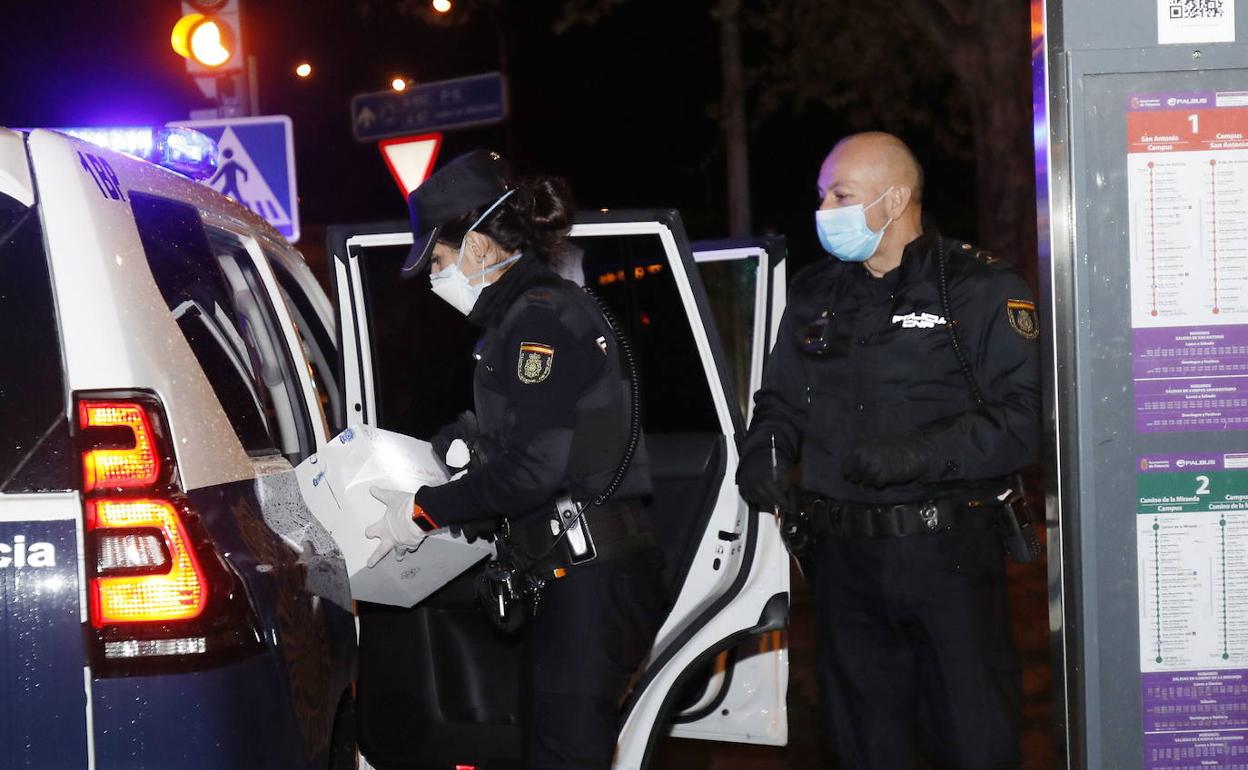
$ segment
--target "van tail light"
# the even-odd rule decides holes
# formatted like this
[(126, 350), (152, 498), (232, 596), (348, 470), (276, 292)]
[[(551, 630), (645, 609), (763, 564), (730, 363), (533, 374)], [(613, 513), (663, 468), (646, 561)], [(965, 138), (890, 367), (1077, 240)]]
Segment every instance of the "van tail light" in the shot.
[(89, 596), (92, 626), (98, 628), (106, 624), (182, 620), (196, 617), (203, 611), (208, 592), (207, 584), (173, 501), (154, 499), (104, 499), (88, 501), (88, 529), (96, 533), (96, 577), (91, 583)]
[(241, 581), (216, 548), (193, 505), (181, 488), (163, 409), (155, 395), (139, 392), (78, 394), (76, 434), (80, 445), (86, 531), (86, 562), (93, 668), (97, 676), (195, 670), (248, 656), (263, 649), (256, 614)]
[(83, 492), (89, 492), (110, 488), (152, 488), (161, 480), (162, 462), (156, 450), (156, 436), (146, 409), (141, 404), (110, 401), (84, 401), (79, 402), (79, 425), (84, 434), (93, 438), (94, 447), (83, 452)]

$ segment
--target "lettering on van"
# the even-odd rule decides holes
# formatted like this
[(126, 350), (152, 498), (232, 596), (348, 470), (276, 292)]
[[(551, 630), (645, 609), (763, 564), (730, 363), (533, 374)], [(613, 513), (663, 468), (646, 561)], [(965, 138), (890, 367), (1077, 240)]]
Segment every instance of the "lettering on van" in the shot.
[(51, 543), (43, 542), (27, 543), (25, 535), (14, 535), (12, 544), (0, 541), (0, 568), (47, 568), (56, 566), (55, 549)]
[(124, 202), (126, 198), (121, 188), (119, 178), (106, 159), (96, 155), (79, 151), (78, 155), (82, 166), (90, 176), (103, 196), (110, 199)]

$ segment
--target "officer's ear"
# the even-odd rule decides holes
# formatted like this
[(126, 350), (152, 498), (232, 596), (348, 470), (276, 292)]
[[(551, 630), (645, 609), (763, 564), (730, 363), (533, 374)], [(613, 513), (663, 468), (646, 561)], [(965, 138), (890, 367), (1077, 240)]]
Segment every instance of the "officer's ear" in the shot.
[(473, 265), (480, 266), (484, 261), (490, 245), (488, 237), (476, 231), (470, 231), (465, 236), (465, 246), (464, 250), (466, 259), (469, 259)]
[(909, 206), (913, 196), (913, 189), (908, 185), (894, 185), (885, 195), (884, 204), (888, 218), (897, 220)]

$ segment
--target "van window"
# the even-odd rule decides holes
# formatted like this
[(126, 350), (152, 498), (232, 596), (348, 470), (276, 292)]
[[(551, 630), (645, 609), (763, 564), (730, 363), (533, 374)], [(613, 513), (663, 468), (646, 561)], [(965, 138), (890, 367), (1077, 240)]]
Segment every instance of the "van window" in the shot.
[(641, 377), (643, 426), (648, 434), (721, 431), (706, 373), (694, 339), (689, 319), (659, 235), (648, 233), (632, 235), (584, 236), (573, 239), (575, 247), (583, 252), (581, 261), (585, 284), (608, 303), (634, 348)]
[(7, 195), (0, 194), (0, 327), (6, 361), (0, 368), (0, 493), (16, 493), (71, 489), (73, 485), (74, 467), (65, 408), (66, 397), (59, 338), (53, 295), (37, 209), (25, 206)]
[[(376, 410), (371, 420), (379, 427), (427, 440), (441, 427), (455, 420), (461, 412), (472, 409), (473, 348), (482, 331), (468, 323), (466, 318), (432, 293), (427, 274), (414, 279), (400, 278), (401, 267), (410, 247), (404, 246), (350, 247), (352, 256), (358, 255), (369, 332)], [(343, 334), (355, 332), (348, 327)]]
[(269, 258), (282, 297), (294, 322), (315, 391), (319, 409), (319, 418), (325, 422), (328, 436), (338, 435), (345, 427), (345, 415), (342, 403), (342, 393), (337, 370), (338, 352), (331, 330), (327, 329), (311, 300), (296, 276), (282, 258), (274, 254), (266, 246), (265, 251)]
[(747, 414), (752, 389), (750, 381), (755, 343), (756, 299), (759, 257), (751, 254), (745, 257), (698, 262), (698, 266), (724, 350), (737, 397), (737, 406), (743, 421)]
[[(374, 421), (379, 427), (426, 439), (472, 405), (473, 346), (482, 332), (467, 322), (463, 315), (432, 294), (427, 278), (400, 279), (400, 268), (409, 246), (350, 246), (352, 256), (358, 256), (367, 312), (377, 410)], [(633, 346), (641, 380), (643, 429), (649, 434), (721, 431), (702, 361), (659, 235), (585, 236), (574, 239), (580, 266), (570, 265), (560, 272), (584, 275), (586, 284), (607, 304)]]
[(298, 407), (298, 386), (278, 328), (254, 265), (237, 235), (214, 229), (210, 238), (195, 207), (135, 192), (131, 197), (134, 216), (152, 275), (244, 448), (254, 456), (283, 453), (294, 461), (313, 451), (306, 415)]

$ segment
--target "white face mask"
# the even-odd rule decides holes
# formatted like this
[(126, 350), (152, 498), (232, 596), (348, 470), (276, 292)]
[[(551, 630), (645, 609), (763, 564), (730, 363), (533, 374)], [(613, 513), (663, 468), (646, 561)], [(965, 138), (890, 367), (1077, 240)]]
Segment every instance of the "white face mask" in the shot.
[(523, 255), (517, 254), (488, 267), (471, 275), (465, 275), (459, 267), (463, 263), (467, 234), (471, 232), (515, 190), (513, 189), (505, 193), (486, 210), (468, 229), (460, 243), (458, 259), (455, 263), (439, 271), (430, 273), (431, 291), (466, 316), (470, 314), (486, 284), (483, 280), (480, 285), (472, 285), (471, 281), (501, 270), (518, 260)]

